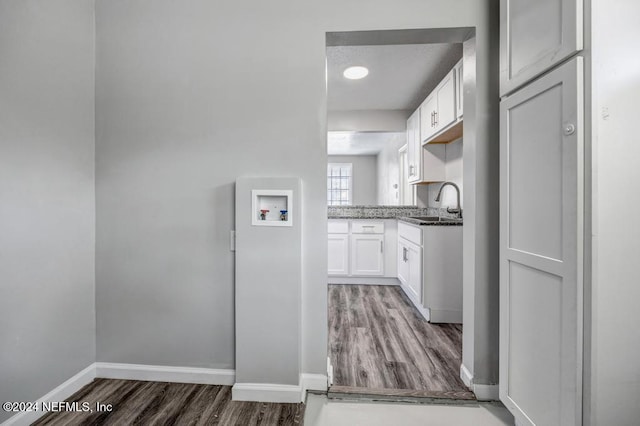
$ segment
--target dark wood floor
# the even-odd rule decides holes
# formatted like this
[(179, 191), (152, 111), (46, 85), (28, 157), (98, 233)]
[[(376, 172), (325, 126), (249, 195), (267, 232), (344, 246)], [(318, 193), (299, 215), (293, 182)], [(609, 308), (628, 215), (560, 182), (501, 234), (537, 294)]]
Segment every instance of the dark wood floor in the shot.
[[(237, 426), (254, 425), (274, 426), (279, 425), (302, 425), (304, 416), (304, 404), (284, 404), (231, 401), (231, 387), (223, 386), (150, 382), (124, 380), (96, 379), (68, 399), (68, 401), (88, 402), (94, 413), (79, 413), (71, 412), (49, 413), (33, 425), (206, 425)], [(95, 412), (95, 403), (113, 404), (113, 412)]]
[(462, 343), (462, 326), (455, 324), (430, 324), (420, 315), (399, 286), (349, 285), (329, 285), (329, 351), (334, 370), (334, 382), (329, 393), (356, 393), (377, 395), (474, 400), (474, 395), (468, 390), (459, 377)]

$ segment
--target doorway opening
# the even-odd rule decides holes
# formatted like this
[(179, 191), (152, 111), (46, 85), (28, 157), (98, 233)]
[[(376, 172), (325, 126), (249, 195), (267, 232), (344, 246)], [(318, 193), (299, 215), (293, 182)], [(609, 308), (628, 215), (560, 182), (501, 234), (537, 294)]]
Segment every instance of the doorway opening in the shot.
[[(328, 245), (328, 338), (330, 397), (340, 397), (345, 394), (373, 396), (377, 399), (414, 398), (425, 399), (470, 400), (476, 399), (461, 377), (463, 326), (462, 244), (463, 210), (463, 126), (465, 111), (464, 92), (475, 88), (475, 72), (464, 72), (464, 64), (476, 53), (465, 47), (464, 42), (474, 37), (473, 28), (439, 29), (327, 33), (328, 147), (327, 195), (329, 208)], [(348, 183), (340, 179), (341, 173), (336, 167), (348, 169)], [(358, 79), (348, 75), (351, 67), (360, 67)]]

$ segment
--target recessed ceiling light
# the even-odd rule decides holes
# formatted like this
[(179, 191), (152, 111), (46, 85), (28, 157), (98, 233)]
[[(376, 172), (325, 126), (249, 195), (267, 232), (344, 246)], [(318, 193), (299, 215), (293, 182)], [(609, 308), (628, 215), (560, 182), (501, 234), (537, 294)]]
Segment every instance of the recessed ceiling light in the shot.
[(353, 66), (346, 69), (345, 70), (343, 74), (345, 78), (350, 79), (361, 79), (367, 76), (369, 72), (369, 71), (366, 67), (360, 66)]

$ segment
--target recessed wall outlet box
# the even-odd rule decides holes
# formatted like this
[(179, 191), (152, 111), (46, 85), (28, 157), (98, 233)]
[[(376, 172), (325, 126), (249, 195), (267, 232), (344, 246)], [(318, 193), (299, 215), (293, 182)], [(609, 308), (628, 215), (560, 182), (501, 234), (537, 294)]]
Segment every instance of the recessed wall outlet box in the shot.
[(289, 190), (275, 190), (257, 189), (251, 191), (252, 201), (252, 225), (257, 226), (292, 226), (294, 213), (292, 210), (293, 204), (293, 191)]

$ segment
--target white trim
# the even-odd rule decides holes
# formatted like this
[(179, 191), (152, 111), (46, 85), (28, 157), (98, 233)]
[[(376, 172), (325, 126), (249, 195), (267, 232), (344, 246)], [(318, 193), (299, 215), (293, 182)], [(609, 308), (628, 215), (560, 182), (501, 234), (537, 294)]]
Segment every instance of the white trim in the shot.
[(95, 364), (92, 364), (87, 367), (70, 378), (58, 386), (42, 397), (37, 400), (39, 411), (20, 412), (6, 420), (2, 425), (5, 426), (19, 426), (31, 424), (47, 413), (42, 411), (42, 403), (63, 401), (72, 395), (86, 385), (92, 382), (96, 376)]
[(236, 383), (232, 389), (232, 401), (251, 401), (264, 402), (287, 403), (298, 403), (302, 402), (302, 387), (298, 385), (268, 384), (258, 383)]
[(499, 385), (495, 384), (496, 385), (474, 384), (473, 387), (473, 391), (478, 401), (499, 401)]
[(303, 373), (301, 375), (302, 399), (304, 401), (307, 391), (309, 390), (325, 392), (328, 388), (328, 379), (327, 375), (319, 374), (313, 374)]
[(235, 370), (231, 369), (218, 369), (147, 365), (97, 362), (95, 365), (96, 371), (95, 376), (101, 378), (168, 382), (202, 384), (221, 385), (233, 385), (235, 381)]
[(464, 384), (470, 389), (472, 389), (472, 386), (473, 376), (469, 371), (464, 364), (460, 364), (460, 377)]
[(499, 401), (499, 385), (497, 384), (492, 385), (480, 384), (473, 384), (473, 376), (463, 363), (460, 367), (460, 377), (463, 382), (468, 388), (472, 390), (476, 397), (477, 401)]
[(380, 285), (399, 286), (400, 282), (397, 278), (393, 277), (355, 277), (333, 276), (328, 276), (328, 284), (337, 284), (360, 285)]

